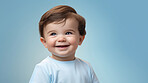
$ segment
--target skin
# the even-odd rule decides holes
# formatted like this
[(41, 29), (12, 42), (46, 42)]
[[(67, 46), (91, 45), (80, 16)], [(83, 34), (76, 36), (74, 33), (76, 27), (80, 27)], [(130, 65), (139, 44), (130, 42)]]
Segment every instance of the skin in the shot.
[(78, 46), (81, 45), (85, 37), (86, 36), (82, 36), (79, 34), (78, 27), (78, 21), (74, 18), (67, 18), (65, 22), (61, 22), (59, 23), (55, 22), (47, 24), (47, 25), (44, 29), (44, 38), (42, 37), (40, 37), (40, 39), (42, 43), (52, 54), (51, 58), (61, 61), (70, 61), (75, 59), (75, 53)]

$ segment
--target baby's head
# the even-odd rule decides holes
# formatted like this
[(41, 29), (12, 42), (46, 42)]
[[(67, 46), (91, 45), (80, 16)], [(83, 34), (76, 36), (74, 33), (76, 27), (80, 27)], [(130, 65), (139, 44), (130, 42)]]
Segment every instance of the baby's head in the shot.
[(43, 37), (44, 37), (44, 28), (45, 28), (47, 24), (55, 22), (59, 23), (67, 21), (65, 20), (69, 18), (74, 18), (78, 21), (79, 25), (78, 26), (78, 30), (80, 35), (83, 36), (86, 34), (85, 27), (85, 19), (81, 16), (78, 14), (77, 13), (72, 7), (64, 5), (61, 5), (57, 6), (51, 9), (44, 14), (41, 18), (39, 24), (39, 28), (40, 36)]
[(71, 7), (63, 5), (61, 5), (53, 8), (48, 11), (42, 16), (40, 21), (39, 23), (40, 39), (43, 44), (52, 54), (52, 58), (59, 60), (65, 60), (63, 61), (73, 60), (75, 57), (75, 52), (79, 44), (80, 45), (81, 45), (84, 39), (86, 33), (85, 28), (85, 19), (81, 16), (77, 14), (75, 10)]

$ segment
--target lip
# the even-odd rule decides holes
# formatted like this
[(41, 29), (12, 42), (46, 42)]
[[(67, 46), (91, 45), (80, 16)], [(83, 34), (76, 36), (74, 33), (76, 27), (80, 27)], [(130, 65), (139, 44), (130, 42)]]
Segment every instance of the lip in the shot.
[(71, 45), (56, 45), (58, 46), (54, 46), (57, 48), (67, 48)]

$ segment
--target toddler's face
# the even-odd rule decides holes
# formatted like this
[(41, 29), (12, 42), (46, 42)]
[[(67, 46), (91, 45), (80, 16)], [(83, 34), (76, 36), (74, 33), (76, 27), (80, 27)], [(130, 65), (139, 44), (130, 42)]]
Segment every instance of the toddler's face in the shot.
[(69, 60), (73, 60), (75, 56), (74, 57), (75, 53), (75, 52), (78, 46), (79, 45), (81, 44), (84, 38), (84, 37), (79, 34), (78, 27), (78, 21), (74, 18), (67, 18), (65, 22), (59, 23), (53, 23), (55, 22), (48, 24), (47, 25), (44, 30), (44, 38), (40, 37), (41, 41), (44, 45), (52, 54), (52, 58), (59, 60), (67, 61)]

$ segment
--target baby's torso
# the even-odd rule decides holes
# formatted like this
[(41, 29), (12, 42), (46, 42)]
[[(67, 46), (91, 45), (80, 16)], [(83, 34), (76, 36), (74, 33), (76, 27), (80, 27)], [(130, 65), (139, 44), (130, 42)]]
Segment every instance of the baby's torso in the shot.
[(75, 62), (63, 63), (52, 62), (51, 60), (50, 64), (46, 65), (47, 69), (47, 71), (46, 71), (50, 79), (50, 82), (53, 83), (91, 83), (91, 73), (89, 67), (87, 65), (75, 60)]

